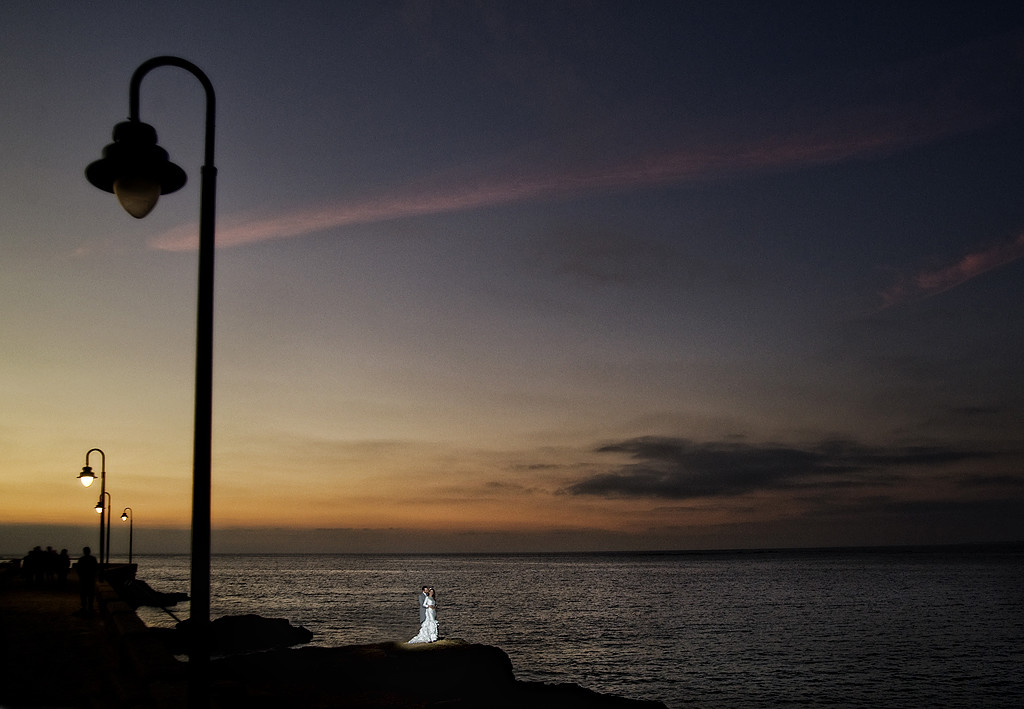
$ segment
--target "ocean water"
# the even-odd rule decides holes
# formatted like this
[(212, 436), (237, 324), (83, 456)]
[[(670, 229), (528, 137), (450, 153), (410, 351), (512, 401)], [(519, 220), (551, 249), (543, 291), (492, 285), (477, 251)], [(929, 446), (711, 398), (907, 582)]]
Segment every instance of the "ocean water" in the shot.
[[(847, 550), (620, 554), (430, 555), (214, 555), (212, 562), (212, 616), (247, 613), (286, 618), (315, 632), (314, 645), (330, 646), (410, 639), (418, 630), (417, 590), (424, 583), (436, 587), (440, 635), (501, 647), (510, 657), (518, 679), (573, 684), (626, 697), (661, 700), (673, 709), (686, 706), (711, 707), (839, 706), (849, 707), (1024, 707), (1024, 552), (1018, 547), (998, 549)], [(160, 591), (188, 591), (188, 556), (138, 557), (139, 577)], [(139, 609), (147, 625), (174, 624), (161, 609)], [(181, 618), (188, 617), (187, 602), (171, 609)]]

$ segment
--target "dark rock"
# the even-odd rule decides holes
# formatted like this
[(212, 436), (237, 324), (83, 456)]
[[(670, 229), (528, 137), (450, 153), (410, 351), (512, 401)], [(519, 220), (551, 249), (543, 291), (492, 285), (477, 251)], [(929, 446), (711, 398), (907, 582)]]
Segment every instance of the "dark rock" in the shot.
[[(228, 655), (284, 648), (307, 643), (313, 638), (312, 632), (301, 626), (293, 626), (287, 619), (275, 618), (267, 618), (254, 614), (226, 616), (213, 620), (211, 624), (211, 655)], [(191, 620), (186, 620), (177, 624), (174, 637), (169, 641), (177, 652), (185, 652), (188, 647), (188, 638), (191, 626)]]
[(213, 690), (218, 705), (227, 709), (252, 709), (287, 706), (300, 707), (356, 706), (369, 708), (446, 706), (459, 708), (522, 709), (664, 709), (663, 703), (625, 699), (593, 692), (572, 684), (549, 685), (535, 682), (516, 682), (509, 657), (499, 648), (450, 639), (428, 644), (412, 645), (392, 643), (331, 648), (310, 647), (230, 657), (212, 662)]
[(178, 602), (189, 600), (188, 593), (176, 592), (167, 593), (156, 591), (144, 581), (135, 579), (115, 589), (120, 597), (133, 608), (137, 608), (141, 606), (147, 606), (165, 608), (175, 606)]

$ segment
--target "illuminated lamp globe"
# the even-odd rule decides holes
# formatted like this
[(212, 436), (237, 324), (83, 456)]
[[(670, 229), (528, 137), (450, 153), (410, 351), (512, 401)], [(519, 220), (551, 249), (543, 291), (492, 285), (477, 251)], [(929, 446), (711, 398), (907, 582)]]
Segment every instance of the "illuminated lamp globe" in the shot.
[(90, 466), (84, 466), (78, 477), (84, 487), (88, 487), (95, 481), (95, 476)]
[(188, 179), (183, 169), (169, 160), (167, 151), (157, 145), (157, 134), (153, 127), (140, 121), (126, 121), (116, 125), (113, 132), (113, 142), (103, 149), (101, 159), (88, 165), (85, 172), (88, 181), (99, 189), (115, 194), (124, 209), (132, 216), (140, 219), (149, 214), (156, 204), (160, 195), (174, 192), (182, 188)]

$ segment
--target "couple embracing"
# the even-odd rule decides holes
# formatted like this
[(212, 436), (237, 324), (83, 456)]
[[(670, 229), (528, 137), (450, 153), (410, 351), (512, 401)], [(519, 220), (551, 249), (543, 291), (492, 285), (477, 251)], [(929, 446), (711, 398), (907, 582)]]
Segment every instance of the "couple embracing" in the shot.
[(433, 642), (438, 639), (438, 624), (436, 618), (436, 611), (435, 592), (433, 587), (423, 586), (419, 598), (420, 629), (417, 635), (408, 642), (411, 643), (424, 643)]

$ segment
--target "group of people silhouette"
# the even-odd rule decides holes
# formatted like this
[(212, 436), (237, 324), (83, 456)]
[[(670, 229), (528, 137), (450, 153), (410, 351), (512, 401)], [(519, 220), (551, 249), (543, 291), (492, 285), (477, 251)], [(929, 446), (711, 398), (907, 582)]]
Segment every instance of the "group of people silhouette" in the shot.
[(73, 564), (67, 549), (62, 549), (59, 553), (51, 546), (47, 546), (45, 550), (40, 546), (35, 546), (21, 561), (21, 572), (29, 586), (65, 588), (70, 571), (73, 567), (78, 578), (81, 606), (78, 614), (90, 615), (94, 612), (96, 585), (99, 569), (99, 562), (91, 553), (90, 547), (84, 547), (82, 556)]
[(30, 584), (35, 585), (51, 584), (58, 583), (62, 584), (66, 582), (71, 563), (67, 548), (58, 553), (52, 546), (47, 546), (44, 551), (41, 546), (35, 546), (24, 558), (21, 566), (23, 575)]

